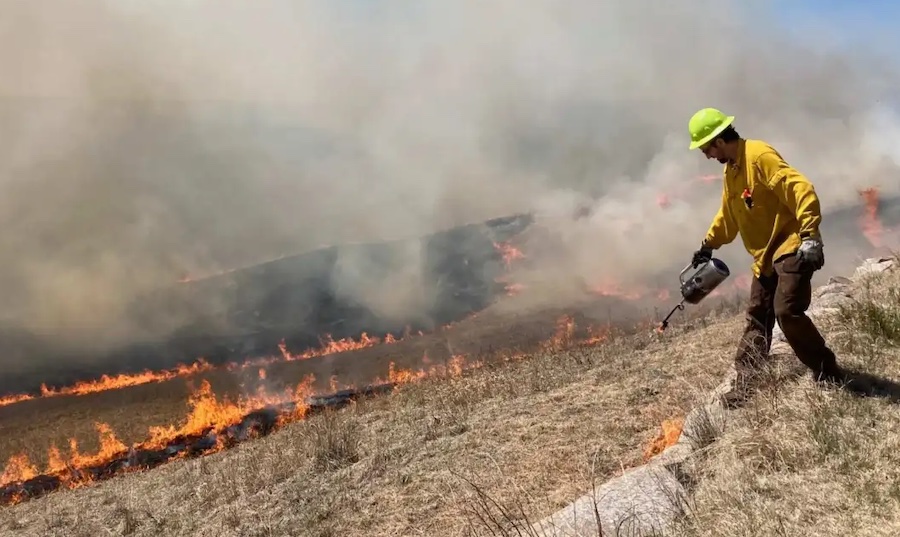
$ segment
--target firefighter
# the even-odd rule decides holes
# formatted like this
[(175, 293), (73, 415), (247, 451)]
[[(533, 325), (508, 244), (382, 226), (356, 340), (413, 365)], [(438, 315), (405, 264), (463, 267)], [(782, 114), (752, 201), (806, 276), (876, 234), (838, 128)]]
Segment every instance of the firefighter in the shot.
[(747, 321), (734, 358), (738, 381), (726, 402), (738, 404), (748, 397), (752, 378), (768, 357), (774, 325), (777, 321), (798, 359), (810, 369), (814, 381), (839, 384), (845, 382), (845, 374), (837, 364), (835, 355), (806, 313), (811, 301), (811, 278), (824, 264), (823, 242), (819, 230), (822, 219), (819, 199), (811, 181), (787, 163), (773, 147), (764, 141), (742, 138), (732, 125), (735, 118), (713, 108), (705, 108), (694, 114), (689, 121), (690, 150), (698, 149), (709, 159), (714, 159), (724, 165), (723, 193), (721, 205), (692, 260), (694, 268), (710, 259), (713, 251), (732, 242), (739, 233), (744, 246), (753, 259), (750, 299), (746, 313)]

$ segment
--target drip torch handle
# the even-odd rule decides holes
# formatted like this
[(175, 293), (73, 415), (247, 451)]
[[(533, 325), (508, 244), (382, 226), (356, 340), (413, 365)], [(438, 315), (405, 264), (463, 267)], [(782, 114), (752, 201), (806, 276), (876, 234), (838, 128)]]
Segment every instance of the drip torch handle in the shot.
[(691, 269), (694, 268), (692, 263), (690, 263), (680, 272), (679, 276), (679, 280), (682, 285), (684, 285), (685, 281), (684, 275)]

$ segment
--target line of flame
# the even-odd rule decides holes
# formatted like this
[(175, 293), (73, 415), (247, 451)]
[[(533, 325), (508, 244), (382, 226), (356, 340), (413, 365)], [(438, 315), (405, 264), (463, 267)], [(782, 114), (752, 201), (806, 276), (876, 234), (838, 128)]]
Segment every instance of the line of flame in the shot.
[[(111, 461), (133, 449), (162, 449), (176, 438), (200, 434), (209, 430), (220, 431), (239, 422), (249, 413), (259, 408), (293, 402), (295, 410), (279, 419), (279, 426), (305, 418), (308, 410), (306, 403), (308, 397), (314, 394), (311, 387), (315, 379), (309, 374), (295, 388), (272, 394), (261, 388), (255, 395), (232, 399), (216, 397), (205, 378), (189, 397), (187, 403), (190, 409), (180, 426), (154, 426), (149, 429), (147, 439), (130, 448), (118, 439), (108, 424), (96, 423), (100, 447), (95, 454), (80, 453), (76, 440), (70, 439), (68, 454), (64, 455), (56, 445), (48, 447), (47, 465), (42, 474), (59, 476), (65, 488), (74, 488), (86, 484), (83, 474), (78, 469)], [(415, 369), (398, 368), (391, 362), (386, 376), (373, 378), (372, 385), (387, 383), (397, 386), (420, 381), (426, 378), (439, 378), (458, 377), (465, 373), (482, 367), (487, 361), (470, 359), (463, 355), (454, 355), (444, 364), (430, 365)], [(579, 345), (594, 345), (607, 340), (611, 332), (609, 327), (587, 327), (587, 337), (576, 338), (576, 322), (567, 314), (557, 320), (554, 334), (541, 344), (542, 348), (564, 349)], [(30, 479), (41, 473), (24, 453), (11, 456), (0, 478), (0, 487)], [(495, 361), (516, 361), (525, 357), (525, 353), (513, 353), (495, 357)], [(337, 379), (331, 378), (331, 389), (336, 391), (338, 387)], [(224, 446), (218, 444), (208, 452), (220, 451)], [(425, 365), (430, 362), (427, 355), (422, 358)]]

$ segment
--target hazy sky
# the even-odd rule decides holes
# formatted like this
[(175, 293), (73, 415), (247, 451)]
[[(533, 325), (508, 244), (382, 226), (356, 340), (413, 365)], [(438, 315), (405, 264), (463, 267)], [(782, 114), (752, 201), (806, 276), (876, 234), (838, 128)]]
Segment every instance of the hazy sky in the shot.
[(835, 37), (847, 44), (866, 44), (888, 52), (897, 50), (894, 46), (900, 39), (893, 30), (900, 21), (900, 5), (890, 0), (860, 0), (851, 2), (839, 0), (783, 0), (777, 4), (776, 16), (788, 26), (803, 26), (813, 24), (821, 24), (833, 32)]

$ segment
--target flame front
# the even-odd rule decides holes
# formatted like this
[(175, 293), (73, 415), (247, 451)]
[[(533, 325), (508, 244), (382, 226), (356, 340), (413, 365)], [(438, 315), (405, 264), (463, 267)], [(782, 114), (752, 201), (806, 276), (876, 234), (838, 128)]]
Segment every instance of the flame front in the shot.
[(311, 384), (313, 378), (309, 377), (295, 390), (277, 394), (268, 394), (263, 390), (253, 397), (240, 398), (233, 402), (226, 397), (220, 399), (214, 394), (209, 382), (204, 379), (188, 400), (188, 405), (191, 409), (183, 424), (177, 428), (171, 425), (162, 427), (150, 427), (149, 439), (139, 447), (151, 449), (160, 449), (176, 438), (199, 435), (209, 431), (217, 432), (228, 426), (238, 423), (248, 412), (270, 405), (278, 405), (290, 401), (301, 401), (300, 397), (305, 397), (309, 393), (302, 388)]
[(0, 397), (0, 407), (9, 405), (33, 399), (36, 397), (28, 394), (14, 394), (9, 396)]
[[(40, 397), (77, 396), (147, 384), (163, 382), (178, 378), (187, 378), (198, 374), (219, 369), (201, 358), (189, 365), (180, 364), (173, 369), (157, 371), (146, 370), (133, 374), (103, 375), (98, 379), (78, 382), (71, 386), (55, 388), (41, 384), (40, 395), (16, 394), (0, 397), (0, 407), (34, 399)], [(358, 339), (350, 337), (334, 340), (330, 334), (326, 334), (320, 341), (320, 347), (294, 354), (289, 352), (284, 341), (279, 343), (280, 357), (251, 359), (241, 363), (230, 363), (221, 368), (232, 371), (262, 366), (277, 362), (301, 360), (342, 352), (357, 350), (381, 344), (392, 344), (401, 340), (390, 334), (383, 338), (370, 337), (364, 331)], [(265, 371), (259, 370), (260, 379), (265, 377)]]
[(180, 365), (174, 369), (155, 372), (147, 370), (134, 374), (121, 374), (113, 376), (103, 375), (97, 380), (78, 382), (72, 386), (56, 389), (41, 385), (41, 397), (49, 397), (65, 395), (80, 395), (156, 382), (161, 382), (178, 377), (189, 376), (202, 372), (212, 370), (213, 366), (202, 359), (188, 366)]
[[(228, 428), (241, 422), (251, 412), (266, 407), (287, 408), (277, 417), (277, 427), (304, 418), (309, 412), (308, 397), (313, 394), (312, 385), (315, 379), (310, 374), (294, 388), (278, 393), (268, 393), (261, 387), (254, 396), (239, 397), (235, 400), (215, 395), (209, 382), (204, 379), (187, 399), (188, 412), (180, 424), (150, 427), (146, 441), (130, 446), (119, 440), (110, 426), (104, 423), (95, 423), (100, 446), (96, 453), (82, 453), (75, 439), (68, 441), (68, 452), (64, 453), (53, 444), (48, 448), (46, 469), (42, 472), (22, 453), (9, 459), (0, 482), (0, 487), (26, 481), (42, 474), (59, 478), (60, 487), (71, 488), (82, 486), (90, 482), (90, 472), (84, 472), (88, 468), (97, 468), (140, 450), (163, 450), (184, 438), (201, 438), (211, 433), (216, 433), (216, 441), (208, 447), (207, 452), (224, 449), (221, 433)], [(428, 378), (453, 378), (484, 366), (485, 360), (471, 360), (463, 355), (452, 355), (444, 364), (431, 364), (426, 354), (422, 359), (423, 367), (418, 369), (400, 368), (390, 362), (386, 379), (373, 379), (373, 384), (388, 383), (398, 387)], [(576, 338), (576, 323), (570, 315), (563, 315), (556, 321), (554, 333), (541, 347), (559, 349), (581, 344), (595, 344), (606, 340), (610, 334), (609, 327), (597, 328), (587, 327), (588, 337), (581, 339)], [(522, 359), (526, 355), (519, 353), (501, 357), (507, 361)], [(336, 377), (329, 378), (332, 392), (337, 391), (339, 387)], [(130, 465), (114, 471), (126, 471), (139, 469)], [(10, 501), (14, 503), (23, 499), (15, 496)]]
[(364, 331), (358, 340), (349, 337), (335, 341), (329, 333), (320, 339), (320, 347), (316, 349), (311, 349), (298, 354), (293, 354), (288, 351), (283, 340), (279, 343), (279, 347), (282, 357), (286, 361), (302, 360), (325, 355), (362, 349), (374, 346), (381, 343), (391, 344), (398, 340), (389, 334), (382, 340), (376, 337), (371, 337)]

